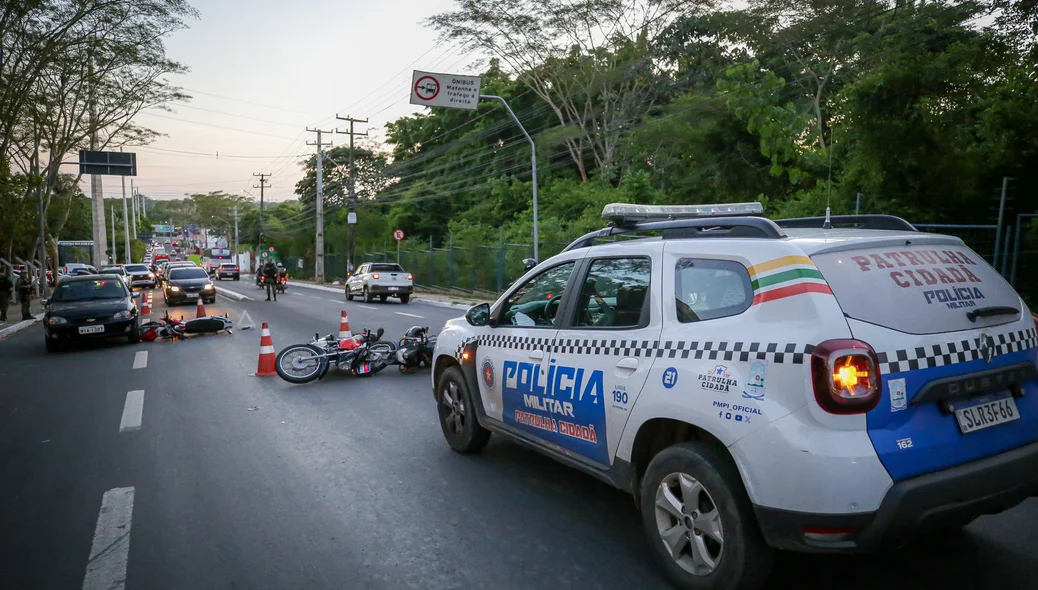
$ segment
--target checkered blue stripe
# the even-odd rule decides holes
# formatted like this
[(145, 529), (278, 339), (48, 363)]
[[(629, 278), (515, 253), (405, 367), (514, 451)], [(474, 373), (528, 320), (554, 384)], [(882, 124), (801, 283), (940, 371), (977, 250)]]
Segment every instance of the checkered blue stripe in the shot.
[[(980, 338), (968, 339), (892, 351), (877, 352), (881, 374), (888, 374), (943, 366), (983, 359), (983, 343)], [(1006, 332), (991, 336), (993, 341), (993, 357), (1038, 347), (1038, 334), (1035, 329)]]
[(807, 344), (711, 341), (667, 341), (608, 338), (602, 339), (544, 338), (494, 334), (478, 336), (479, 346), (525, 351), (540, 350), (551, 353), (602, 356), (644, 357), (718, 360), (747, 362), (751, 360), (763, 360), (776, 363), (804, 364), (815, 346)]

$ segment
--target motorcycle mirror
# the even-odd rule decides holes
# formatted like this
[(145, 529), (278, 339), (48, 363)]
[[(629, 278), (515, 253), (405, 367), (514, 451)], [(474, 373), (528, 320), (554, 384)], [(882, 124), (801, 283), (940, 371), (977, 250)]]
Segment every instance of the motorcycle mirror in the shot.
[(379, 328), (376, 333), (376, 338), (378, 341), (382, 337), (384, 333), (384, 329), (383, 328)]

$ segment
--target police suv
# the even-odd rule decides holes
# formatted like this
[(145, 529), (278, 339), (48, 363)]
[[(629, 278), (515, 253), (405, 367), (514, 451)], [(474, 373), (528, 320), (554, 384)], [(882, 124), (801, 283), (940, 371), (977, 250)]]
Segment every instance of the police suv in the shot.
[(848, 552), (892, 548), (922, 533), (962, 527), (981, 515), (1002, 512), (1038, 493), (1038, 343), (1035, 318), (1009, 284), (958, 238), (919, 232), (905, 220), (890, 216), (841, 216), (771, 221), (758, 202), (726, 205), (667, 207), (609, 204), (602, 214), (612, 225), (574, 241), (565, 251), (533, 268), (493, 305), (482, 304), (446, 324), (437, 341), (432, 379), (442, 430), (449, 445), (458, 452), (478, 452), (494, 432), (518, 441), (633, 494), (651, 545), (671, 580), (683, 588), (755, 589), (766, 581), (775, 549), (815, 552)]

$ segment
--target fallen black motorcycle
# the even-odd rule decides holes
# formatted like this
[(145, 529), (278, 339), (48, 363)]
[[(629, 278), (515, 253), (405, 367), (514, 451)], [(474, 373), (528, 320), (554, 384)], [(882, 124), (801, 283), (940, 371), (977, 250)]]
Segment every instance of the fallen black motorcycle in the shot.
[(406, 331), (404, 337), (399, 341), (398, 346), (393, 356), (393, 364), (398, 365), (400, 373), (413, 373), (423, 366), (431, 366), (436, 342), (436, 336), (428, 336), (429, 327), (413, 326)]
[(331, 334), (322, 338), (317, 334), (306, 344), (293, 344), (280, 351), (275, 360), (275, 369), (281, 378), (291, 383), (300, 384), (323, 378), (332, 365), (355, 376), (368, 377), (380, 371), (393, 361), (393, 357), (396, 347), (393, 343), (381, 341), (384, 330), (380, 328), (374, 333), (366, 329), (359, 334), (348, 338), (340, 339)]

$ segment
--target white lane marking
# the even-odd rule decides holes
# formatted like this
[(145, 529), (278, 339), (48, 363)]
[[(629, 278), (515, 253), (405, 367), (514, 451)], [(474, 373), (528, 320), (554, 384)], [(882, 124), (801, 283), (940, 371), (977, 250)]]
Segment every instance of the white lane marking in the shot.
[(82, 587), (83, 590), (92, 590), (125, 589), (131, 525), (135, 491), (134, 487), (115, 488), (104, 493), (100, 510), (96, 524), (91, 550)]
[(141, 369), (147, 367), (148, 359), (148, 351), (136, 351), (133, 364), (133, 369)]
[(132, 390), (127, 393), (120, 425), (120, 432), (137, 430), (141, 429), (144, 396), (144, 390)]
[(357, 305), (357, 307), (364, 309), (374, 310), (378, 310), (378, 308), (376, 307), (361, 305)]
[(336, 299), (328, 298), (325, 300), (335, 303), (340, 303), (341, 301), (340, 299)]
[(409, 313), (403, 312), (394, 312), (398, 315), (422, 319), (424, 319), (424, 316)]

